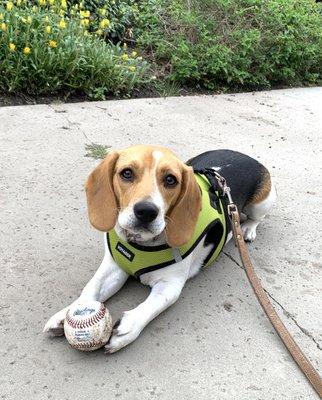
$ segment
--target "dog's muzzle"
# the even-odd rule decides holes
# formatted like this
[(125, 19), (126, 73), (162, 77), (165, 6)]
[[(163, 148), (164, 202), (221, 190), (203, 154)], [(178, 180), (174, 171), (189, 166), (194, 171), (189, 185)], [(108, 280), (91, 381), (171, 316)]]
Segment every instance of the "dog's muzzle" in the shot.
[(144, 200), (139, 202), (134, 205), (133, 209), (135, 216), (136, 217), (138, 221), (140, 226), (144, 227), (148, 227), (148, 225), (156, 219), (159, 213), (159, 208), (153, 203), (149, 201)]

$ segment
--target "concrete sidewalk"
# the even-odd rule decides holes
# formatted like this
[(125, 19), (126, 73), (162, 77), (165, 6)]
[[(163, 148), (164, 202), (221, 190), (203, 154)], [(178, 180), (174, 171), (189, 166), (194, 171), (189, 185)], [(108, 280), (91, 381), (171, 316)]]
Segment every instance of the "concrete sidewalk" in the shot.
[[(230, 95), (117, 101), (73, 104), (27, 106), (0, 108), (0, 251), (1, 257), (0, 306), (1, 358), (0, 399), (44, 399), (71, 400), (116, 399), (143, 400), (147, 399), (256, 400), (312, 400), (318, 398), (287, 353), (259, 306), (243, 272), (234, 245), (230, 243), (216, 264), (188, 283), (179, 301), (149, 325), (136, 342), (124, 350), (107, 357), (102, 351), (86, 354), (71, 349), (64, 338), (49, 339), (41, 333), (44, 324), (51, 315), (74, 300), (98, 266), (103, 254), (102, 236), (88, 224), (83, 183), (96, 162), (85, 156), (85, 145), (93, 142), (118, 148), (136, 143), (153, 143), (169, 146), (185, 159), (207, 149), (228, 148), (239, 150), (257, 158), (271, 170), (278, 190), (279, 204), (260, 227), (256, 241), (250, 247), (252, 257), (261, 280), (283, 320), (315, 366), (321, 370), (322, 312), (321, 288), (322, 182), (322, 88), (313, 88)], [(149, 289), (131, 280), (107, 305), (115, 320), (123, 311), (134, 307), (146, 297)]]

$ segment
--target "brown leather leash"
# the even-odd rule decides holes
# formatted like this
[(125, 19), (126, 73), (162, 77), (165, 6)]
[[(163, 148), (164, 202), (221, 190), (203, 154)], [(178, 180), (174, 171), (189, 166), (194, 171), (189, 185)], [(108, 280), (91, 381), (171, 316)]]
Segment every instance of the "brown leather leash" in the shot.
[(303, 373), (307, 378), (317, 393), (322, 399), (322, 380), (319, 374), (294, 340), (275, 310), (269, 298), (264, 290), (258, 277), (255, 272), (249, 256), (248, 248), (244, 240), (240, 222), (240, 218), (238, 210), (231, 197), (230, 188), (228, 187), (225, 179), (214, 170), (213, 174), (217, 179), (220, 187), (228, 200), (228, 212), (236, 245), (238, 248), (241, 260), (250, 283), (261, 306), (287, 349)]

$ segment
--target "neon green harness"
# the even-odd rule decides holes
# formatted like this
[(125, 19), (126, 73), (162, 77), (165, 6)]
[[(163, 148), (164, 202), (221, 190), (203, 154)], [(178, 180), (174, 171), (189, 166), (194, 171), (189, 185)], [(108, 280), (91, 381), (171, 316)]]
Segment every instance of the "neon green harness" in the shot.
[(210, 237), (208, 241), (214, 246), (204, 262), (204, 266), (208, 266), (217, 258), (223, 247), (227, 237), (226, 219), (223, 206), (218, 194), (214, 195), (209, 193), (210, 184), (207, 178), (203, 175), (195, 173), (195, 177), (202, 193), (202, 208), (200, 212), (194, 233), (190, 241), (179, 248), (172, 248), (165, 244), (160, 246), (152, 247), (141, 246), (135, 243), (129, 243), (121, 239), (116, 233), (114, 229), (107, 233), (107, 242), (112, 256), (116, 263), (126, 272), (130, 275), (137, 277), (144, 273), (153, 271), (173, 264), (188, 256), (207, 233), (214, 233), (214, 238)]

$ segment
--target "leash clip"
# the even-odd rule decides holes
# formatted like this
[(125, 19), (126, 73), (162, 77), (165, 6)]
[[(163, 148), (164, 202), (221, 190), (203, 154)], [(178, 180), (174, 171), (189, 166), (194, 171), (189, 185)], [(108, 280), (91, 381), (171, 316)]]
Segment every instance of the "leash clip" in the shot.
[(233, 201), (231, 194), (231, 190), (229, 186), (228, 186), (225, 178), (221, 175), (213, 168), (209, 168), (209, 171), (210, 169), (212, 175), (216, 177), (219, 186), (222, 191), (223, 195), (227, 197), (228, 201), (227, 209), (229, 214), (227, 215), (232, 216), (233, 212), (234, 212), (238, 211), (236, 206)]
[(210, 171), (211, 169), (211, 173), (215, 176), (222, 191), (224, 195), (226, 195), (228, 199), (229, 203), (229, 204), (233, 204), (233, 201), (231, 195), (231, 190), (229, 186), (228, 186), (225, 178), (221, 175), (213, 168), (209, 168)]

